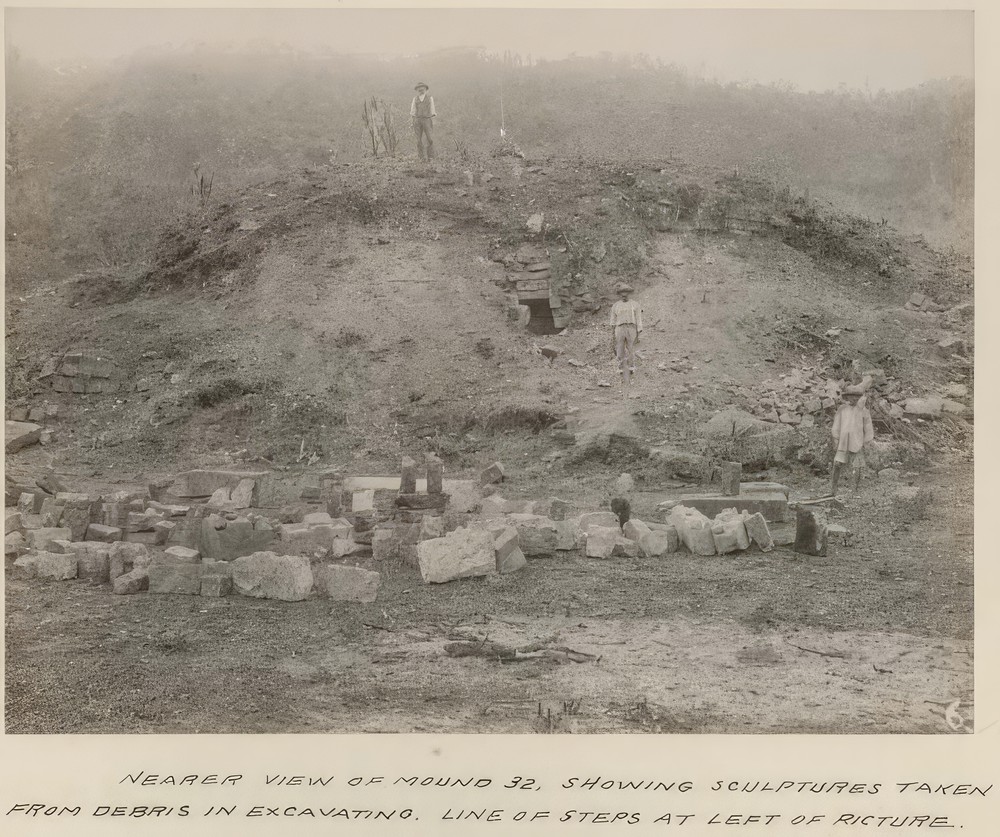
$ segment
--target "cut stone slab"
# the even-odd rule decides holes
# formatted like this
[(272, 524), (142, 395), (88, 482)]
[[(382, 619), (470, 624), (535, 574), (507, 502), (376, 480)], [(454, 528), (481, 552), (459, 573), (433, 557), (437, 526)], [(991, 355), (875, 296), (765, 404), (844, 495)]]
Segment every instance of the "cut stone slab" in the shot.
[(692, 554), (703, 555), (712, 555), (716, 554), (715, 540), (713, 536), (710, 520), (699, 509), (685, 505), (677, 505), (670, 510), (669, 521), (676, 529), (680, 542), (684, 544)]
[(135, 569), (131, 571), (115, 578), (113, 582), (113, 593), (117, 595), (128, 595), (135, 594), (149, 590), (149, 579), (148, 572), (144, 569)]
[(233, 581), (236, 591), (242, 595), (258, 598), (276, 599), (286, 601), (300, 601), (307, 598), (313, 586), (313, 575), (308, 557), (285, 555), (279, 556), (272, 552), (263, 551), (237, 558), (233, 564)]
[(112, 581), (123, 575), (127, 574), (134, 569), (143, 569), (149, 566), (152, 560), (145, 545), (141, 544), (131, 544), (123, 542), (116, 542), (109, 545), (109, 576)]
[(202, 575), (200, 585), (200, 595), (204, 597), (223, 597), (229, 594), (232, 589), (232, 580), (230, 576), (226, 575)]
[(596, 525), (590, 526), (586, 531), (585, 556), (592, 558), (607, 559), (611, 558), (618, 540), (622, 537), (622, 533), (616, 521), (615, 525), (608, 527)]
[(908, 415), (920, 418), (931, 419), (939, 418), (944, 408), (944, 399), (930, 397), (932, 398), (908, 398), (904, 404), (904, 412)]
[(678, 505), (694, 509), (711, 518), (727, 508), (734, 508), (739, 512), (745, 511), (751, 514), (761, 513), (768, 522), (779, 522), (785, 520), (789, 514), (787, 499), (784, 493), (762, 491), (758, 493), (744, 494), (733, 497), (714, 495), (687, 495), (661, 504), (657, 507), (667, 512)]
[(20, 530), (22, 527), (22, 514), (16, 509), (11, 508), (5, 510), (5, 535)]
[(110, 544), (94, 542), (81, 542), (70, 545), (77, 560), (77, 578), (90, 580), (100, 583), (106, 583), (110, 581)]
[(444, 537), (427, 540), (417, 544), (417, 559), (422, 579), (426, 583), (443, 583), (462, 578), (489, 575), (496, 572), (496, 561), (493, 535), (488, 530), (459, 528)]
[(69, 528), (57, 527), (44, 527), (26, 531), (26, 538), (29, 548), (40, 550), (46, 550), (51, 541), (60, 540), (72, 541), (72, 533)]
[(611, 557), (619, 557), (636, 558), (639, 554), (639, 548), (637, 543), (626, 538), (620, 534), (619, 535), (613, 548)]
[(166, 492), (176, 497), (187, 498), (209, 498), (219, 489), (225, 487), (231, 489), (235, 488), (242, 480), (249, 479), (256, 481), (268, 477), (268, 472), (246, 472), (196, 469), (178, 474)]
[(5, 450), (8, 455), (14, 453), (39, 442), (42, 432), (42, 427), (34, 423), (15, 421), (5, 421)]
[(21, 555), (14, 560), (13, 564), (14, 568), (18, 569), (30, 577), (35, 577), (37, 574), (37, 555), (33, 553)]
[(5, 556), (17, 556), (27, 549), (26, 543), (23, 535), (20, 531), (15, 531), (5, 535)]
[(590, 512), (582, 514), (579, 519), (578, 527), (580, 531), (586, 534), (592, 527), (616, 528), (620, 533), (621, 529), (617, 515), (609, 511), (600, 511), (598, 512)]
[(166, 549), (163, 556), (165, 560), (170, 560), (181, 563), (196, 564), (201, 562), (201, 553), (197, 550), (181, 546), (173, 546)]
[(328, 557), (337, 559), (355, 555), (368, 554), (372, 552), (371, 545), (357, 542), (351, 539), (338, 537), (334, 539), (333, 543), (328, 552)]
[(796, 515), (796, 531), (793, 549), (796, 553), (813, 556), (825, 556), (827, 552), (827, 531), (826, 522), (821, 512), (811, 509), (799, 508)]
[(418, 464), (414, 459), (408, 456), (403, 456), (401, 464), (401, 472), (399, 492), (406, 494), (417, 494)]
[(728, 496), (739, 495), (741, 487), (742, 463), (727, 461), (721, 464), (722, 494)]
[(770, 552), (774, 547), (774, 541), (767, 523), (762, 514), (758, 513), (752, 515), (743, 512), (743, 521), (747, 534), (752, 542), (756, 544), (762, 552)]
[(444, 492), (443, 483), (443, 461), (434, 454), (428, 454), (425, 458), (426, 476), (427, 485), (426, 489), (428, 494), (440, 494)]
[(556, 548), (557, 551), (570, 551), (581, 548), (584, 544), (584, 540), (580, 533), (578, 520), (575, 517), (570, 519), (559, 521), (550, 521), (557, 531)]
[(424, 510), (443, 510), (448, 503), (449, 495), (444, 493), (422, 494), (398, 494), (395, 500), (396, 505), (403, 509)]
[(734, 509), (726, 509), (718, 514), (713, 520), (712, 531), (715, 542), (716, 552), (720, 555), (728, 554), (732, 552), (745, 550), (750, 547), (750, 540), (745, 528), (741, 515)]
[(447, 490), (445, 494), (449, 511), (457, 513), (475, 513), (481, 509), (483, 500), (482, 494), (479, 487), (474, 480), (446, 480), (443, 485)]
[(146, 569), (148, 576), (148, 589), (151, 594), (172, 594), (199, 595), (201, 588), (201, 569), (199, 564), (182, 563), (166, 560), (154, 560)]
[(120, 527), (109, 526), (98, 523), (92, 523), (88, 525), (86, 533), (86, 540), (109, 543), (122, 540), (123, 536), (123, 531)]
[(246, 478), (239, 481), (236, 486), (232, 489), (231, 498), (231, 502), (235, 509), (240, 510), (250, 508), (253, 504), (256, 487), (256, 479)]
[(220, 561), (210, 561), (208, 562), (202, 561), (200, 565), (200, 571), (202, 579), (211, 576), (224, 576), (228, 578), (232, 578), (232, 562)]
[(638, 542), (641, 556), (645, 558), (657, 558), (670, 553), (676, 552), (679, 546), (679, 538), (676, 528), (671, 526), (651, 530), (646, 534), (642, 535)]
[(500, 462), (495, 462), (480, 473), (479, 481), (481, 485), (487, 485), (499, 483), (503, 481), (505, 477), (505, 470)]
[(549, 507), (549, 515), (551, 519), (557, 522), (565, 520), (571, 516), (574, 508), (572, 504), (558, 498), (552, 498)]
[(335, 601), (351, 601), (365, 603), (375, 602), (381, 582), (380, 573), (362, 568), (331, 564), (314, 567), (315, 585), (317, 593)]
[(502, 525), (490, 528), (494, 541), (497, 572), (503, 574), (516, 571), (526, 566), (527, 561), (519, 545), (519, 536), (515, 527)]
[(35, 564), (35, 574), (38, 578), (54, 580), (68, 580), (77, 578), (77, 557), (74, 553), (66, 554), (60, 554), (43, 551), (34, 552)]
[[(275, 533), (269, 522), (263, 517), (257, 518), (252, 522), (246, 517), (239, 517), (235, 520), (229, 521), (223, 529), (215, 529), (215, 522), (208, 517), (202, 521), (200, 534), (199, 547), (204, 560), (219, 560), (230, 561), (262, 550), (274, 541)], [(305, 532), (316, 532), (320, 527), (302, 526)], [(331, 532), (324, 548), (329, 546), (335, 533)]]
[(394, 528), (380, 528), (375, 531), (373, 538), (371, 547), (374, 560), (378, 562), (385, 562), (394, 561), (399, 559), (399, 547), (401, 542)]
[(528, 557), (551, 555), (560, 548), (560, 530), (551, 519), (539, 515), (529, 514), (512, 514), (507, 517), (508, 522), (516, 528), (519, 536), (519, 544), (522, 551)]
[(314, 513), (305, 514), (302, 521), (306, 526), (327, 525), (333, 524), (334, 520), (328, 512), (312, 512)]
[(622, 529), (624, 536), (629, 539), (636, 542), (640, 542), (643, 536), (647, 535), (651, 532), (650, 527), (641, 521), (635, 518), (631, 518), (626, 523)]

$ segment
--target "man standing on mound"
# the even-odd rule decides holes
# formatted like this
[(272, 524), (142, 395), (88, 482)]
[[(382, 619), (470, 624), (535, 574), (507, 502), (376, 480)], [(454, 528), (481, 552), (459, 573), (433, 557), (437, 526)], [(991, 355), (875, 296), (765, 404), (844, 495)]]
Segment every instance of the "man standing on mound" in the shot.
[(610, 324), (612, 329), (614, 351), (621, 371), (623, 384), (627, 390), (634, 367), (635, 359), (635, 346), (639, 340), (643, 329), (641, 305), (630, 298), (634, 290), (628, 283), (618, 282), (614, 289), (619, 298), (611, 307)]
[[(423, 160), (431, 160), (434, 156), (432, 132), (433, 134), (433, 120), (436, 116), (434, 100), (428, 93), (429, 87), (422, 82), (415, 85), (416, 96), (412, 99), (410, 113), (411, 121), (417, 141), (418, 159)], [(426, 149), (424, 144), (426, 139)]]

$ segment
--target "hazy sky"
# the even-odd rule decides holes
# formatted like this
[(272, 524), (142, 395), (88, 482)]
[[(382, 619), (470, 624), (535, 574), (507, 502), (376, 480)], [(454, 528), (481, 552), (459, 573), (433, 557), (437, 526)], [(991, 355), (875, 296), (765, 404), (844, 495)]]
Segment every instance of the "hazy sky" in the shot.
[(574, 52), (581, 54), (643, 52), (722, 81), (790, 81), (802, 90), (823, 90), (840, 86), (900, 89), (937, 77), (973, 76), (973, 14), (959, 11), (576, 10), (532, 9), (145, 9), (15, 9), (6, 9), (6, 41), (25, 54), (47, 59), (115, 57), (145, 46), (198, 41), (236, 45), (263, 39), (308, 49), (324, 47), (346, 52), (416, 53), (457, 46), (483, 47), (492, 51), (510, 50), (539, 57), (560, 58)]

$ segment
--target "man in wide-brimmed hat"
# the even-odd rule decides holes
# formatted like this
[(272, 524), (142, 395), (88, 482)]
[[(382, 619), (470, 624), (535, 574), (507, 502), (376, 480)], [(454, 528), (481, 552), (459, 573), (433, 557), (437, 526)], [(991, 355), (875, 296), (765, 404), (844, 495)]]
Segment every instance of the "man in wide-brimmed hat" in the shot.
[[(419, 160), (432, 159), (434, 155), (433, 146), (433, 120), (436, 116), (435, 106), (433, 97), (427, 94), (429, 89), (427, 84), (420, 82), (414, 88), (417, 94), (412, 100), (410, 109), (411, 121), (417, 140), (417, 148)], [(423, 141), (426, 140), (426, 148)]]
[(871, 384), (871, 377), (866, 377), (862, 384), (845, 387), (842, 394), (842, 403), (835, 416), (831, 430), (833, 441), (836, 447), (831, 483), (831, 495), (836, 498), (841, 474), (844, 469), (850, 469), (853, 489), (856, 493), (860, 485), (861, 472), (864, 466), (863, 447), (874, 439), (872, 417), (866, 405), (867, 391)]
[(619, 298), (611, 307), (610, 324), (612, 329), (614, 350), (622, 374), (623, 384), (628, 386), (634, 367), (635, 346), (639, 340), (643, 329), (641, 306), (630, 298), (634, 290), (627, 282), (618, 282), (613, 289)]

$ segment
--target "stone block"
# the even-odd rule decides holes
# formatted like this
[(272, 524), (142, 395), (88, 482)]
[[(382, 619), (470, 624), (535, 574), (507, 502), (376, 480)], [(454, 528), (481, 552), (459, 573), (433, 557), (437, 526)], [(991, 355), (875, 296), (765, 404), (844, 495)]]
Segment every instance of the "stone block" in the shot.
[(13, 531), (5, 536), (5, 556), (18, 556), (27, 549), (26, 541), (23, 535), (20, 531)]
[(231, 490), (239, 485), (241, 481), (248, 479), (254, 480), (260, 490), (259, 483), (263, 481), (269, 476), (267, 472), (249, 472), (197, 469), (178, 474), (169, 488), (168, 493), (176, 497), (185, 498), (209, 498), (219, 489), (225, 487)]
[(308, 558), (290, 555), (278, 555), (272, 552), (262, 551), (248, 556), (237, 557), (233, 564), (233, 583), (237, 592), (245, 596), (292, 601), (300, 601), (307, 598), (313, 586), (313, 574)]
[(77, 561), (77, 578), (91, 580), (100, 583), (106, 583), (110, 581), (110, 544), (89, 541), (70, 544)]
[(577, 549), (582, 549), (584, 543), (584, 539), (579, 530), (579, 523), (577, 518), (571, 518), (571, 519), (559, 521), (550, 521), (556, 530), (556, 551), (571, 551)]
[(426, 583), (443, 583), (461, 578), (489, 575), (496, 572), (496, 561), (493, 535), (488, 530), (460, 528), (442, 538), (436, 538), (420, 542), (416, 547), (418, 564), (422, 579)]
[(36, 529), (30, 530), (26, 532), (26, 538), (29, 548), (39, 550), (46, 550), (51, 541), (60, 540), (72, 541), (72, 533), (70, 529), (61, 527), (43, 527)]
[(612, 557), (615, 547), (622, 535), (616, 521), (614, 526), (591, 525), (586, 530), (585, 556), (592, 558), (608, 559)]
[(407, 456), (402, 458), (401, 467), (401, 478), (399, 492), (405, 494), (413, 494), (417, 493), (418, 463), (412, 458)]
[(229, 594), (232, 589), (232, 580), (230, 576), (224, 575), (210, 575), (201, 577), (200, 588), (200, 595), (204, 597), (223, 597)]
[(134, 569), (113, 579), (113, 593), (117, 595), (128, 595), (135, 594), (149, 590), (149, 577), (146, 569)]
[(54, 553), (63, 554), (75, 554), (72, 542), (68, 540), (63, 540), (53, 540), (48, 543), (47, 550)]
[(164, 550), (163, 559), (181, 563), (196, 564), (201, 562), (202, 558), (201, 553), (197, 550), (181, 546), (172, 546)]
[(720, 555), (748, 549), (750, 545), (750, 541), (740, 513), (733, 509), (727, 509), (717, 514), (712, 525), (712, 532), (715, 545), (715, 551)]
[(611, 557), (619, 557), (636, 558), (639, 554), (639, 547), (637, 543), (626, 538), (620, 534), (613, 548)]
[(85, 539), (89, 541), (96, 541), (109, 543), (122, 540), (123, 536), (123, 532), (120, 528), (97, 523), (89, 524), (86, 532)]
[(132, 544), (119, 541), (111, 544), (109, 548), (109, 574), (112, 581), (123, 575), (127, 574), (134, 569), (145, 568), (152, 561), (145, 544)]
[(668, 512), (674, 507), (681, 506), (694, 509), (707, 516), (713, 517), (727, 508), (734, 508), (740, 512), (746, 511), (750, 514), (761, 513), (768, 522), (779, 522), (785, 520), (789, 514), (786, 494), (778, 491), (765, 491), (748, 493), (742, 490), (739, 496), (703, 495), (688, 495), (662, 503), (657, 507), (662, 510)]
[(490, 526), (489, 530), (494, 539), (495, 552), (497, 571), (501, 573), (513, 572), (525, 566), (527, 562), (523, 553), (520, 548), (518, 533), (515, 527), (503, 524)]
[(324, 525), (330, 525), (334, 523), (334, 519), (330, 516), (328, 512), (312, 512), (304, 515), (302, 523), (307, 526)]
[(505, 479), (505, 472), (502, 463), (495, 462), (481, 471), (479, 477), (479, 481), (480, 485), (488, 485), (500, 483)]
[[(199, 543), (199, 549), (204, 560), (220, 560), (231, 561), (238, 557), (249, 555), (262, 550), (274, 541), (275, 533), (269, 522), (263, 516), (252, 522), (247, 517), (240, 517), (228, 522), (223, 530), (215, 528), (215, 522), (208, 518), (202, 521)], [(323, 527), (309, 527), (300, 524), (305, 532), (314, 532), (313, 538), (317, 541), (322, 540), (322, 534), (318, 531)], [(323, 548), (328, 548), (334, 535), (332, 527)], [(282, 537), (284, 540), (284, 529), (290, 527), (283, 527)]]
[[(156, 546), (161, 546), (167, 542), (173, 524), (164, 521), (156, 525), (152, 531), (134, 532), (131, 533), (127, 532), (122, 536), (125, 542), (142, 544)], [(171, 528), (160, 528), (166, 526)]]
[(447, 504), (449, 499), (449, 495), (443, 493), (431, 494), (398, 494), (395, 500), (395, 504), (399, 507), (404, 509), (421, 510), (428, 510), (432, 509), (443, 511)]
[(374, 560), (380, 562), (396, 561), (400, 558), (399, 547), (401, 542), (397, 534), (395, 529), (384, 528), (380, 528), (375, 531), (372, 542), (372, 552)]
[(332, 564), (327, 564), (314, 567), (315, 585), (317, 593), (335, 601), (349, 601), (365, 603), (375, 603), (381, 582), (381, 575), (377, 572), (355, 567)]
[(10, 421), (5, 421), (5, 450), (7, 454), (12, 454), (38, 442), (41, 436), (42, 426), (30, 422)]
[(21, 554), (13, 561), (13, 567), (30, 577), (35, 577), (37, 572), (36, 557), (35, 553)]
[(67, 506), (62, 512), (59, 524), (61, 528), (68, 528), (71, 532), (71, 538), (75, 541), (81, 541), (86, 539), (87, 532), (91, 524), (91, 515), (89, 505), (85, 508)]
[(520, 548), (526, 556), (533, 557), (552, 554), (565, 544), (565, 539), (556, 524), (549, 518), (532, 514), (510, 514), (507, 521), (516, 528), (518, 532)]
[(443, 493), (443, 463), (438, 457), (433, 454), (427, 454), (425, 460), (427, 487), (426, 489), (428, 494), (439, 494)]
[(679, 538), (676, 528), (671, 525), (656, 528), (641, 536), (638, 542), (641, 556), (645, 558), (656, 558), (677, 551), (679, 544)]
[(740, 492), (740, 485), (742, 473), (742, 463), (727, 461), (721, 464), (722, 484), (722, 494), (729, 496), (738, 495)]
[(77, 557), (74, 553), (66, 554), (61, 554), (44, 551), (36, 551), (34, 555), (34, 575), (40, 579), (61, 580), (68, 580), (77, 578)]
[(648, 525), (637, 519), (631, 517), (622, 530), (625, 537), (638, 543), (644, 535), (648, 535), (651, 531)]
[(40, 513), (42, 525), (47, 528), (59, 527), (62, 516), (65, 509), (64, 504), (57, 501), (55, 497), (47, 497), (43, 499)]
[(944, 400), (936, 397), (930, 397), (928, 398), (908, 398), (904, 404), (904, 410), (905, 414), (919, 418), (931, 419), (935, 419), (940, 417), (943, 411), (944, 405)]
[(40, 513), (41, 507), (44, 501), (44, 494), (40, 493), (38, 494), (27, 492), (20, 492), (17, 502), (17, 508), (23, 517)]
[(167, 560), (153, 560), (146, 569), (148, 576), (148, 589), (150, 593), (167, 594), (199, 595), (201, 590), (201, 569), (199, 564), (183, 563)]
[(710, 520), (698, 509), (685, 505), (677, 505), (670, 510), (669, 521), (676, 529), (679, 539), (692, 554), (703, 555), (716, 555), (715, 541), (712, 531)]
[(9, 508), (5, 510), (5, 535), (22, 529), (22, 517), (21, 512), (14, 508)]
[(551, 519), (556, 522), (563, 521), (572, 516), (574, 509), (573, 504), (558, 498), (551, 498), (548, 513)]
[(483, 497), (479, 487), (473, 480), (446, 480), (444, 485), (448, 499), (447, 504), (449, 511), (459, 513), (472, 513), (477, 512), (481, 509)]
[(228, 578), (232, 578), (232, 562), (222, 561), (202, 561), (200, 564), (200, 573), (202, 578), (213, 576), (223, 576)]
[(758, 512), (752, 515), (743, 511), (743, 521), (747, 534), (752, 542), (756, 544), (762, 552), (768, 552), (772, 550), (775, 544), (766, 520), (763, 515)]
[(256, 492), (256, 480), (249, 478), (245, 478), (240, 480), (232, 490), (231, 495), (231, 502), (234, 508), (238, 510), (243, 510), (253, 506)]
[(491, 519), (502, 517), (506, 512), (507, 501), (498, 494), (493, 494), (482, 499), (481, 508), (481, 515), (485, 518)]
[(587, 512), (580, 516), (578, 524), (579, 530), (586, 534), (592, 527), (613, 528), (621, 530), (617, 515), (610, 511)]
[(359, 555), (366, 555), (372, 553), (371, 545), (363, 543), (347, 538), (338, 537), (334, 539), (333, 543), (328, 551), (327, 555), (329, 558), (336, 559)]
[(797, 510), (795, 540), (792, 548), (796, 553), (813, 556), (825, 556), (827, 552), (827, 530), (825, 518), (819, 510), (801, 508)]
[(371, 489), (352, 492), (352, 513), (356, 514), (360, 512), (374, 511), (375, 491)]

